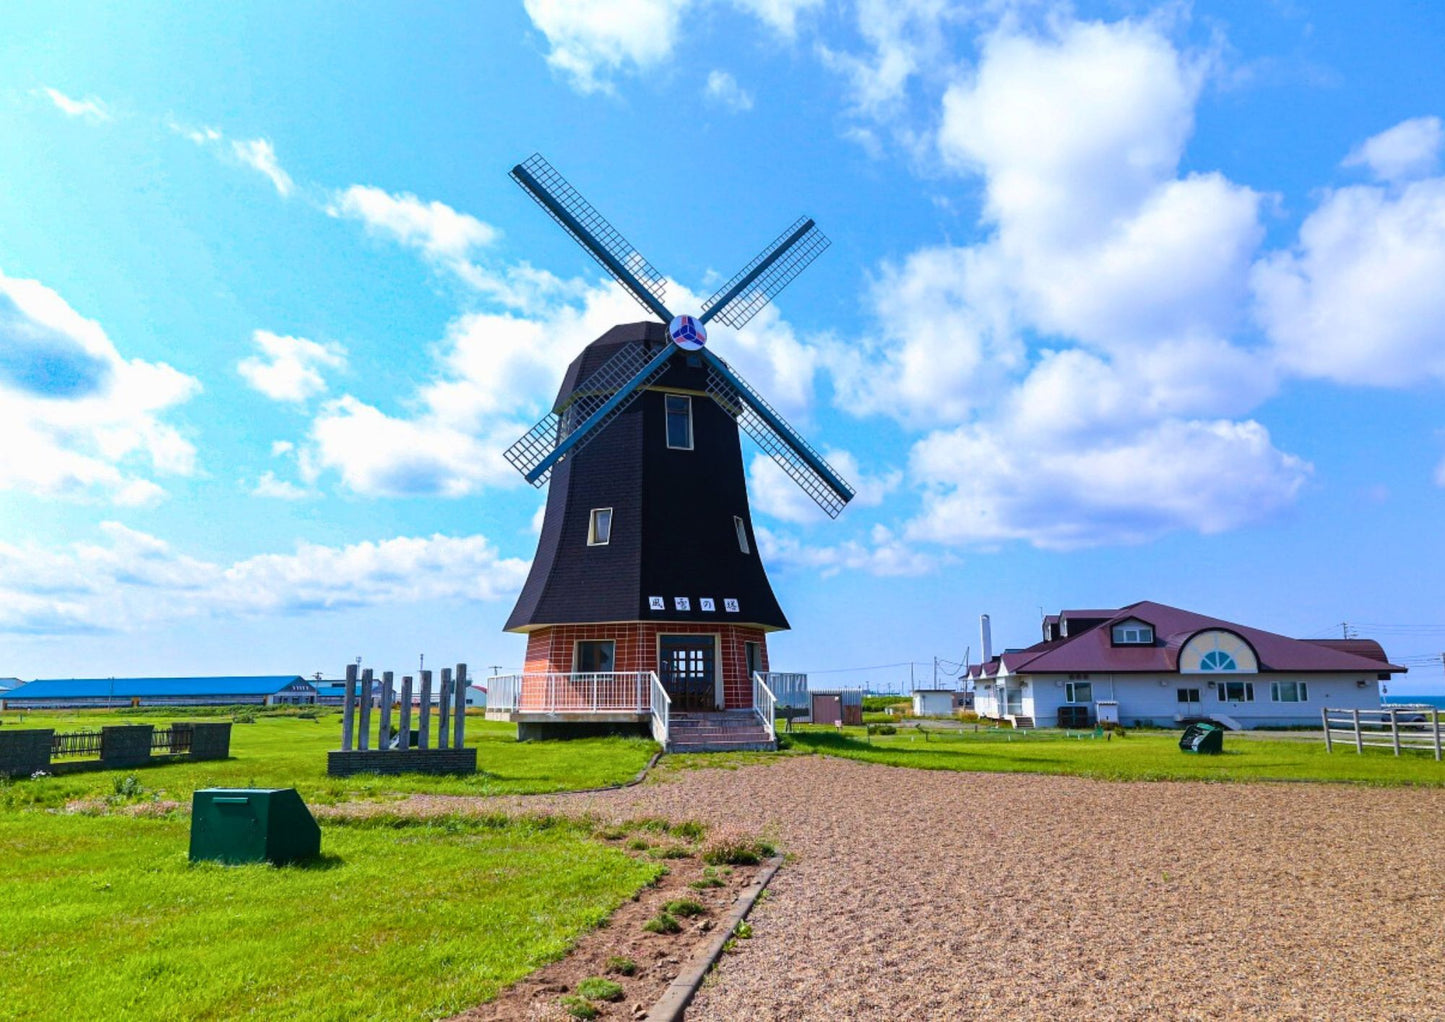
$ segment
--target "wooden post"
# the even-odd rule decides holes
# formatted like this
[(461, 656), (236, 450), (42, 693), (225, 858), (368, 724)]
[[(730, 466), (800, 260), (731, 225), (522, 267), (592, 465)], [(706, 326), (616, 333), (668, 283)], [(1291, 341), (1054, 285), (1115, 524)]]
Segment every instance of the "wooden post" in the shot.
[(1361, 729), (1360, 712), (1357, 708), (1352, 711), (1356, 746), (1358, 754), (1363, 754), (1363, 745)]
[(389, 749), (391, 741), (391, 727), (393, 696), (393, 672), (387, 670), (383, 673), (382, 692), (382, 703), (380, 719), (378, 748), (384, 750)]
[(1442, 737), (1441, 728), (1440, 711), (1438, 708), (1433, 711), (1433, 720), (1434, 754), (1437, 761), (1442, 760)]
[(404, 751), (410, 749), (410, 741), (411, 707), (413, 687), (413, 676), (403, 676), (401, 691), (401, 703), (399, 729), (399, 743), (398, 748)]
[(420, 673), (420, 683), (419, 748), (426, 749), (430, 747), (429, 735), (432, 686), (432, 671), (423, 669)]
[(355, 703), (355, 691), (357, 676), (357, 665), (348, 663), (345, 674), (343, 705), (342, 751), (351, 751), (353, 747), (353, 734)]
[(1401, 748), (1397, 716), (1397, 710), (1392, 708), (1389, 712), (1392, 731), (1392, 738), (1394, 753), (1397, 757), (1400, 755)]
[(368, 668), (362, 671), (358, 741), (357, 747), (362, 751), (369, 750), (369, 734), (373, 684), (373, 670)]
[(438, 749), (446, 749), (449, 745), (449, 733), (450, 711), (453, 685), (451, 668), (442, 668), (440, 674), (440, 690), (438, 704), (439, 708), (438, 737)]
[(1332, 752), (1332, 745), (1330, 731), (1330, 725), (1327, 708), (1322, 708), (1322, 721), (1324, 729), (1324, 736), (1327, 752), (1328, 753)]
[(465, 732), (467, 677), (467, 664), (459, 663), (456, 667), (455, 689), (453, 747), (461, 750), (464, 746)]

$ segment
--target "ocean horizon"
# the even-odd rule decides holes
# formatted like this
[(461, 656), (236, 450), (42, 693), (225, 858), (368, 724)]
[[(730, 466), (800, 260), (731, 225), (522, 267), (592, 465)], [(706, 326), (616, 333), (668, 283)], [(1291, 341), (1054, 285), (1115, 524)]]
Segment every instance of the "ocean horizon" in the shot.
[(1445, 709), (1445, 695), (1439, 694), (1418, 695), (1410, 694), (1392, 694), (1381, 699), (1383, 706), (1404, 704), (1427, 705)]

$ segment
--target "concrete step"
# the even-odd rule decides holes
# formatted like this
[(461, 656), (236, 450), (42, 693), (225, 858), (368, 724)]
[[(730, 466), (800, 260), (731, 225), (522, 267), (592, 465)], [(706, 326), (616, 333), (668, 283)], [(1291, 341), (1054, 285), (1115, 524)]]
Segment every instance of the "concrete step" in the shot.
[(751, 741), (709, 741), (697, 742), (669, 740), (667, 747), (667, 752), (676, 753), (722, 752), (735, 751), (776, 751), (776, 742), (764, 739)]

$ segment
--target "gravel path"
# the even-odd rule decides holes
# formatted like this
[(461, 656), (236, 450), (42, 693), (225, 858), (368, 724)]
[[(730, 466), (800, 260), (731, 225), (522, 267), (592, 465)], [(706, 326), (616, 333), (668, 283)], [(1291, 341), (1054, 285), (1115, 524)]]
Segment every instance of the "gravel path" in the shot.
[(793, 856), (753, 914), (754, 937), (725, 959), (687, 1016), (696, 1020), (1036, 1018), (1445, 1018), (1445, 791), (1300, 784), (1116, 783), (1061, 777), (913, 771), (809, 755), (741, 769), (677, 771), (660, 783), (589, 795), (503, 800), (413, 799), (415, 810), (456, 811), (461, 803), (595, 813), (607, 819), (658, 814), (773, 833)]

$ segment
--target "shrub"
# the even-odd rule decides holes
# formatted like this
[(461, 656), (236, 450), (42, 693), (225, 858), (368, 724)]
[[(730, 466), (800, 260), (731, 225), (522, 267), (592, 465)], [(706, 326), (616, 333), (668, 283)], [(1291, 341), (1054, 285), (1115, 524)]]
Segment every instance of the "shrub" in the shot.
[(140, 796), (144, 790), (139, 778), (132, 774), (128, 774), (123, 777), (114, 777), (113, 782), (113, 790), (115, 795), (121, 798), (130, 798)]
[(666, 934), (674, 934), (681, 931), (681, 925), (675, 917), (664, 911), (647, 921), (643, 926), (644, 931), (653, 933)]
[(966, 723), (977, 723), (981, 719), (978, 713), (968, 710), (959, 710), (955, 713), (958, 719)]
[(892, 735), (897, 734), (898, 728), (892, 724), (868, 724), (867, 730), (870, 735)]
[(638, 969), (634, 960), (623, 956), (612, 956), (607, 959), (606, 972), (629, 976), (634, 975)]
[(255, 713), (251, 711), (236, 712), (232, 717), (232, 722), (238, 724), (254, 724), (258, 721)]
[(646, 840), (639, 838), (634, 838), (628, 842), (627, 846), (630, 850), (639, 851), (646, 851), (650, 846)]
[(704, 847), (702, 853), (704, 861), (713, 865), (756, 865), (764, 858), (774, 854), (774, 848), (770, 843), (735, 832), (724, 832), (713, 837)]
[(614, 1002), (622, 999), (624, 995), (624, 988), (618, 983), (605, 977), (595, 976), (582, 980), (577, 987), (577, 994), (590, 1000), (610, 1001)]
[(704, 836), (706, 829), (704, 825), (694, 821), (686, 821), (672, 826), (671, 831), (674, 835), (685, 840), (698, 841)]
[(714, 876), (707, 876), (697, 880), (693, 881), (689, 883), (689, 887), (695, 890), (702, 890), (720, 888), (725, 886), (725, 882)]
[(598, 1017), (599, 1011), (587, 998), (577, 995), (569, 995), (559, 999), (559, 1004), (574, 1018), (589, 1020)]
[(664, 911), (669, 914), (686, 918), (704, 914), (708, 911), (701, 903), (693, 899), (687, 898), (670, 901), (665, 904)]

